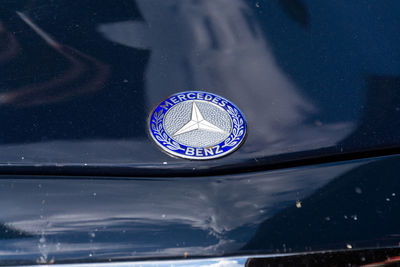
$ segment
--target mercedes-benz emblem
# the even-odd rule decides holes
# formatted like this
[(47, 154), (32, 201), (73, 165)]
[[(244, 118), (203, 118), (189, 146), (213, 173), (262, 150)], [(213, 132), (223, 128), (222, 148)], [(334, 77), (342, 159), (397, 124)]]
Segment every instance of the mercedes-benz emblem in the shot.
[(247, 130), (246, 122), (242, 113), (233, 103), (222, 97), (208, 92), (192, 91), (174, 94), (163, 101), (150, 113), (149, 123), (150, 135), (157, 145), (170, 154), (183, 158), (200, 160), (216, 158), (224, 156), (236, 150), (243, 142), (245, 138)]

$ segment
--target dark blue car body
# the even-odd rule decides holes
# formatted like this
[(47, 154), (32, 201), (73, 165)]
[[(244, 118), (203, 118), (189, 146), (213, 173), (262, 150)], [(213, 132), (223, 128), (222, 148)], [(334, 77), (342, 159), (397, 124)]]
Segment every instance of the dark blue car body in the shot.
[[(398, 248), (400, 242), (400, 156), (400, 3), (396, 1), (221, 0), (51, 1), (38, 0), (20, 1), (3, 0), (0, 9), (0, 265), (154, 260), (251, 255), (288, 255), (324, 251), (350, 251)], [(223, 96), (237, 104), (246, 116), (248, 125), (248, 138), (240, 149), (225, 158), (203, 161), (193, 161), (171, 157), (159, 150), (148, 136), (147, 116), (157, 103), (175, 92), (203, 90)]]

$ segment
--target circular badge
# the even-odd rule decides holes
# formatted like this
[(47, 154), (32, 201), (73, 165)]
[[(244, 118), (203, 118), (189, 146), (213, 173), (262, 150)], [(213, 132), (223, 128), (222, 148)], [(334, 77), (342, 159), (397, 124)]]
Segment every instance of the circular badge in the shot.
[(221, 157), (233, 152), (242, 144), (245, 138), (247, 130), (246, 122), (242, 113), (233, 103), (222, 97), (211, 93), (198, 91), (189, 91), (175, 94), (162, 101), (151, 113), (149, 119), (149, 126), (150, 134), (155, 143), (165, 151), (171, 154), (182, 158), (203, 160)]

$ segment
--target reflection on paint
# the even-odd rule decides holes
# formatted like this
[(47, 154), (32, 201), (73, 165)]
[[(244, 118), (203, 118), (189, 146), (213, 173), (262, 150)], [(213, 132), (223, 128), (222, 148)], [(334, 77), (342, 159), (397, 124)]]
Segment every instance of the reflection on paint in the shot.
[[(21, 107), (33, 106), (63, 101), (84, 94), (89, 94), (101, 89), (106, 81), (109, 74), (109, 68), (108, 66), (92, 57), (80, 52), (73, 48), (60, 44), (56, 41), (47, 33), (34, 23), (25, 13), (17, 12), (18, 16), (34, 31), (52, 48), (68, 61), (70, 66), (67, 71), (52, 79), (41, 83), (33, 84), (11, 89), (4, 93), (0, 93), (0, 105), (13, 105)], [(11, 49), (6, 53), (0, 54), (0, 63), (3, 58), (10, 57), (17, 46), (14, 38), (9, 37)], [(78, 85), (73, 84), (80, 80), (85, 80)], [(0, 24), (0, 34), (2, 29)]]
[(19, 46), (19, 45), (13, 34), (12, 34), (8, 31), (4, 27), (1, 21), (0, 22), (0, 64), (3, 64), (12, 59), (18, 54)]
[[(246, 152), (246, 156), (257, 156), (276, 153), (284, 147), (292, 147), (292, 151), (316, 148), (322, 143), (327, 146), (333, 145), (348, 135), (353, 129), (353, 124), (345, 121), (328, 124), (317, 124), (307, 121), (309, 117), (318, 113), (318, 108), (302, 95), (276, 62), (267, 39), (264, 36), (248, 5), (243, 0), (227, 0), (189, 1), (169, 0), (160, 2), (152, 0), (136, 1), (146, 22), (128, 21), (116, 22), (100, 25), (98, 29), (108, 39), (130, 47), (142, 49), (151, 49), (151, 58), (146, 74), (146, 89), (149, 107), (155, 106), (161, 99), (178, 91), (201, 89), (205, 91), (209, 90), (223, 96), (229, 95), (230, 99), (239, 104), (249, 122), (249, 135), (247, 144), (243, 148)], [(259, 147), (267, 147), (265, 151)]]
[(0, 180), (0, 220), (9, 228), (29, 234), (23, 237), (14, 236), (5, 242), (0, 241), (0, 254), (9, 259), (18, 258), (33, 257), (41, 262), (47, 262), (54, 258), (85, 257), (102, 258), (123, 256), (136, 257), (204, 256), (219, 255), (222, 251), (229, 252), (238, 251), (255, 232), (259, 224), (289, 206), (295, 206), (297, 201), (308, 196), (340, 175), (360, 165), (360, 162), (342, 165), (328, 165), (318, 168), (300, 169), (216, 177), (180, 178), (147, 178), (128, 180), (122, 180), (115, 178), (103, 180), (35, 179), (9, 180)]

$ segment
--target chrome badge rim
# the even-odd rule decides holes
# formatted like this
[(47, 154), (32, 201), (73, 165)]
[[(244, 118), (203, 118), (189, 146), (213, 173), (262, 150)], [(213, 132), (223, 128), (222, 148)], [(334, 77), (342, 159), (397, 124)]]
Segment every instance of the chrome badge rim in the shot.
[(150, 135), (155, 143), (164, 151), (170, 154), (181, 158), (199, 160), (213, 159), (228, 155), (233, 152), (241, 146), (245, 139), (247, 131), (247, 124), (244, 115), (237, 106), (225, 98), (212, 93), (199, 91), (188, 91), (174, 94), (164, 100), (157, 105), (150, 114), (149, 119), (149, 129)]

